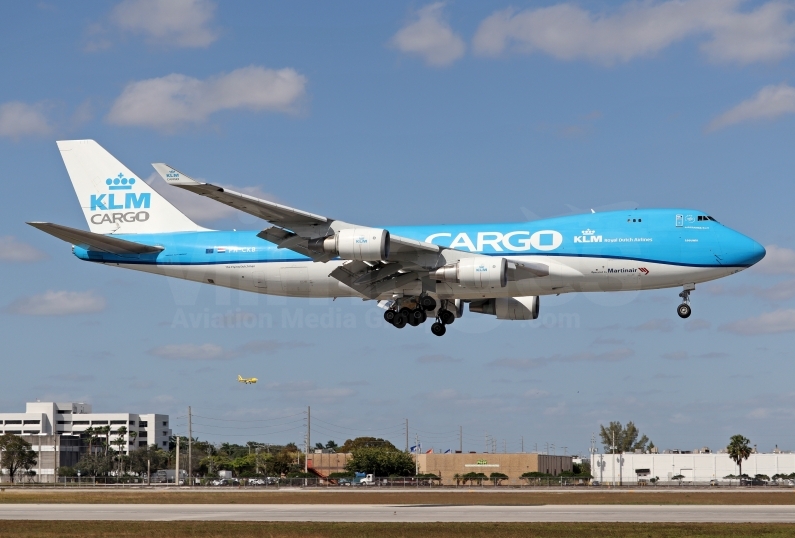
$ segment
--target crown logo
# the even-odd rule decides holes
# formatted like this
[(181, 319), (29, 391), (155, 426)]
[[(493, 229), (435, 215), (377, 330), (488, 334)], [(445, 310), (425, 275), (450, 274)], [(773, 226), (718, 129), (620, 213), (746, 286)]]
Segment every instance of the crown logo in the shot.
[(586, 236), (594, 235), (595, 233), (595, 231), (590, 229), (585, 229), (587, 230), (582, 230), (582, 234)]
[(106, 185), (108, 185), (109, 190), (131, 190), (133, 185), (136, 181), (136, 179), (132, 177), (130, 178), (125, 178), (122, 173), (119, 173), (117, 177), (113, 178), (107, 178), (105, 181)]

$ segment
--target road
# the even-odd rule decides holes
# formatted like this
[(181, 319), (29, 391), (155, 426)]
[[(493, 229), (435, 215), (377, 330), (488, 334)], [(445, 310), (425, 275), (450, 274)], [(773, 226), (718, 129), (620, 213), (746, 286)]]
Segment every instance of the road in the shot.
[(0, 504), (0, 519), (31, 520), (124, 520), (147, 521), (201, 520), (210, 521), (301, 521), (324, 522), (698, 522), (736, 523), (745, 522), (795, 522), (795, 506), (773, 505), (582, 505), (505, 506), (433, 505), (273, 505), (239, 505), (219, 504), (191, 505), (141, 504), (137, 505), (101, 504)]

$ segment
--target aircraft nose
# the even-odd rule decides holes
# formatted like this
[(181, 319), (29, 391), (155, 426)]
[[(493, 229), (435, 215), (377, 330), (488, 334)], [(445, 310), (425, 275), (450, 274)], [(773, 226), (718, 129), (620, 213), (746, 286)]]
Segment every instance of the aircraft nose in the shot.
[(757, 263), (764, 258), (766, 254), (766, 250), (761, 244), (747, 236), (738, 233), (732, 242), (733, 257), (736, 259), (736, 265), (749, 267)]

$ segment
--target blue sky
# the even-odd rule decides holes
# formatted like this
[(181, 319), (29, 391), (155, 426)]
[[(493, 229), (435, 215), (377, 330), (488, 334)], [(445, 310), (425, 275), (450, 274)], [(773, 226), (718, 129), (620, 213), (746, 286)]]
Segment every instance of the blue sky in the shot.
[[(0, 6), (0, 153), (4, 204), (0, 217), (0, 305), (5, 349), (0, 386), (0, 409), (17, 412), (30, 399), (88, 401), (98, 410), (183, 414), (193, 405), (201, 439), (269, 442), (302, 441), (302, 410), (312, 405), (313, 442), (371, 434), (404, 443), (403, 420), (426, 448), (457, 448), (459, 425), (464, 429), (464, 450), (483, 450), (487, 436), (509, 451), (555, 443), (557, 453), (584, 452), (600, 423), (631, 420), (661, 448), (721, 448), (735, 432), (744, 434), (762, 449), (795, 449), (795, 439), (785, 426), (794, 415), (792, 348), (795, 325), (795, 265), (792, 173), (795, 168), (795, 1), (571, 2), (325, 3), (126, 0), (119, 2), (6, 3)], [(694, 316), (685, 323), (675, 317), (678, 290), (542, 297), (542, 317), (536, 322), (502, 322), (468, 313), (440, 340), (425, 329), (386, 328), (375, 305), (361, 301), (285, 299), (250, 295), (83, 263), (72, 256), (68, 246), (23, 224), (41, 220), (87, 228), (54, 140), (93, 137), (141, 177), (156, 182), (150, 163), (166, 161), (191, 175), (322, 214), (366, 225), (514, 221), (611, 208), (685, 206), (698, 208), (769, 247), (765, 262), (739, 275), (699, 287), (693, 295)], [(259, 229), (263, 222), (192, 195), (165, 191), (189, 216), (212, 228)], [(239, 386), (238, 373), (261, 379), (257, 386)]]

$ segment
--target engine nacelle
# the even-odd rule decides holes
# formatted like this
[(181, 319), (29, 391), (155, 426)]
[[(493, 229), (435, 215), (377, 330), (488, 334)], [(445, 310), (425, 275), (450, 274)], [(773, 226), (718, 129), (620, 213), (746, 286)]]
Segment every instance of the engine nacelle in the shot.
[(308, 248), (314, 252), (334, 254), (345, 260), (374, 261), (386, 260), (389, 256), (390, 244), (390, 235), (388, 230), (368, 228), (353, 228), (341, 230), (333, 236), (310, 240)]
[(483, 256), (465, 258), (453, 264), (446, 265), (431, 272), (430, 277), (440, 282), (458, 283), (467, 288), (478, 289), (487, 289), (502, 288), (507, 285), (507, 260), (503, 258), (496, 258)]
[(528, 297), (504, 298), (496, 298), (474, 301), (470, 302), (469, 312), (494, 315), (499, 319), (512, 320), (534, 320), (538, 318), (540, 307), (538, 296), (526, 296)]

